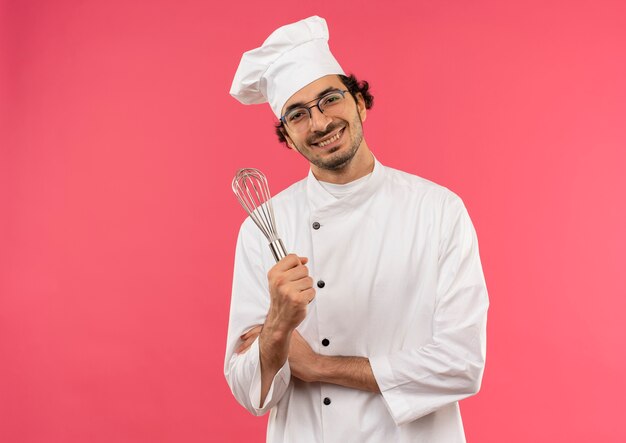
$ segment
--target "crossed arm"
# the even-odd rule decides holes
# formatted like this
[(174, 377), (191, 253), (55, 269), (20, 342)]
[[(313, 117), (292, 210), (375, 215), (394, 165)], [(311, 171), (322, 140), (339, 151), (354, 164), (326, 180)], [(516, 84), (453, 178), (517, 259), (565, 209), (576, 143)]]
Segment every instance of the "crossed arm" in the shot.
[[(326, 356), (315, 353), (307, 342), (295, 329), (288, 341), (288, 359), (292, 375), (305, 382), (325, 382), (356, 389), (378, 393), (380, 391), (368, 359), (363, 357)], [(262, 373), (266, 372), (270, 385), (274, 374), (282, 365), (285, 361), (267, 365), (273, 368), (277, 366), (276, 370), (263, 371), (264, 357), (272, 351), (263, 345), (263, 325), (257, 325), (241, 336), (242, 343), (235, 351), (240, 354), (247, 351), (254, 341), (259, 337), (262, 369)], [(264, 391), (262, 395), (261, 404), (262, 404), (268, 391)]]
[[(246, 317), (249, 321), (235, 324), (239, 332), (258, 324), (239, 337), (230, 336), (230, 351), (227, 355), (226, 375), (237, 399), (256, 415), (264, 413), (279, 400), (289, 381), (285, 373), (305, 382), (323, 382), (371, 392), (381, 392), (395, 422), (401, 424), (417, 419), (441, 407), (475, 394), (480, 389), (485, 355), (486, 316), (489, 303), (481, 267), (475, 233), (462, 203), (457, 200), (456, 214), (449, 223), (448, 234), (441, 242), (439, 261), (440, 277), (433, 284), (438, 298), (432, 321), (432, 338), (418, 347), (391, 349), (386, 355), (372, 354), (366, 358), (317, 355), (295, 329), (305, 317), (308, 304), (315, 296), (312, 279), (308, 275), (305, 258), (292, 256), (268, 273), (270, 303), (266, 312), (248, 312), (246, 307), (256, 306), (258, 291), (250, 291), (250, 287), (265, 289), (259, 273), (245, 273), (241, 279), (235, 281), (233, 293), (238, 294), (236, 318)], [(272, 385), (277, 389), (270, 404), (265, 403)], [(243, 355), (249, 347), (254, 351), (254, 359)], [(242, 259), (240, 266), (250, 268), (253, 263)], [(232, 359), (232, 351), (239, 353), (242, 358)], [(248, 251), (256, 247), (254, 243), (245, 245)]]
[(263, 325), (258, 325), (249, 330), (240, 337), (243, 341), (235, 352), (242, 353), (258, 339), (261, 376), (260, 405), (263, 405), (272, 385), (273, 380), (288, 359), (292, 376), (307, 382), (317, 381), (337, 384), (348, 387), (376, 392), (379, 390), (368, 359), (360, 357), (343, 357), (325, 356), (316, 354), (296, 329), (306, 316), (308, 305), (315, 297), (312, 278), (308, 275), (307, 258), (289, 254), (269, 270), (268, 275), (270, 302), (269, 309)]

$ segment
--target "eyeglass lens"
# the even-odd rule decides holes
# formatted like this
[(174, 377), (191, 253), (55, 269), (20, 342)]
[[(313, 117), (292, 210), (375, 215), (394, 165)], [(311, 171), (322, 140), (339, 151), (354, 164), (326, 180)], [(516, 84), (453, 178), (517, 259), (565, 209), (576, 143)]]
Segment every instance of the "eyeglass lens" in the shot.
[(309, 127), (311, 116), (312, 108), (318, 107), (321, 112), (328, 116), (336, 115), (342, 111), (345, 100), (344, 94), (340, 91), (334, 91), (320, 98), (317, 103), (309, 107), (301, 107), (293, 109), (285, 115), (285, 122), (289, 128), (296, 132), (303, 132)]

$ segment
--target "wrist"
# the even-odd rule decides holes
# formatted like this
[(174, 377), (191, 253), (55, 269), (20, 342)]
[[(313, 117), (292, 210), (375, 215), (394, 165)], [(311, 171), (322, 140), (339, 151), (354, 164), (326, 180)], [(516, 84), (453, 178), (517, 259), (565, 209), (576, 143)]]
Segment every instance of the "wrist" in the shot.
[(264, 325), (259, 337), (259, 350), (261, 362), (261, 367), (276, 371), (283, 366), (288, 357), (289, 345), (289, 338), (279, 331), (274, 331)]
[(295, 326), (290, 323), (286, 322), (270, 308), (261, 333), (265, 333), (267, 337), (272, 339), (272, 340), (281, 342), (286, 340), (288, 341), (295, 327)]
[(260, 336), (265, 342), (273, 346), (277, 346), (283, 344), (288, 345), (291, 333), (291, 332), (284, 328), (278, 327), (272, 324), (268, 324), (267, 321), (263, 326), (261, 331)]

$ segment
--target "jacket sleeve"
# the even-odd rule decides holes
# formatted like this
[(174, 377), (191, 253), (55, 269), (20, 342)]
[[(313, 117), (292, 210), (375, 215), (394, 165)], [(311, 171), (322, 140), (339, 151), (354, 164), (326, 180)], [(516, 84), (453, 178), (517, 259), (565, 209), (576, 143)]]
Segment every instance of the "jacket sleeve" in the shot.
[(484, 367), (486, 350), (486, 316), (489, 302), (480, 259), (476, 234), (468, 214), (460, 198), (452, 193), (444, 204), (441, 226), (435, 305), (432, 336), (429, 342), (417, 349), (404, 349), (390, 354), (370, 357), (370, 363), (387, 407), (395, 422), (399, 425), (415, 420), (449, 404), (473, 395), (479, 391)]
[(280, 369), (274, 378), (264, 404), (260, 405), (261, 387), (261, 373), (258, 338), (246, 352), (239, 354), (233, 352), (241, 342), (240, 336), (253, 327), (264, 323), (269, 307), (269, 293), (262, 252), (271, 253), (266, 245), (266, 251), (261, 249), (262, 243), (260, 236), (255, 236), (255, 227), (248, 218), (241, 226), (236, 249), (230, 315), (224, 369), (226, 379), (236, 400), (250, 412), (255, 415), (262, 415), (269, 411), (284, 395), (289, 385), (291, 375), (288, 362)]

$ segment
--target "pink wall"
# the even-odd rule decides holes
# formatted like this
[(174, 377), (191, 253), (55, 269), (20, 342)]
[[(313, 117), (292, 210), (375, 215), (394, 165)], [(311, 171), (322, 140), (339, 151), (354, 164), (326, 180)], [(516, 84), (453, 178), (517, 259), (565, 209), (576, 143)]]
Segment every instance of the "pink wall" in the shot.
[(229, 190), (231, 176), (238, 167), (257, 166), (267, 173), (275, 192), (307, 174), (305, 161), (277, 144), (272, 131), (273, 117), (268, 107), (243, 107), (227, 94), (241, 52), (259, 44), (276, 26), (315, 14), (328, 18), (332, 48), (346, 69), (370, 81), (377, 101), (365, 125), (367, 141), (381, 161), (448, 186), (463, 197), (478, 231), (491, 300), (487, 367), (481, 394), (461, 404), (470, 442), (626, 442), (622, 403), (626, 392), (626, 329), (622, 319), (626, 305), (626, 204), (626, 9), (624, 1), (405, 1), (369, 7), (353, 0), (285, 3), (246, 2), (173, 1), (4, 1), (0, 8), (0, 442), (215, 442), (264, 441), (265, 420), (249, 416), (232, 398), (222, 374), (234, 241), (244, 214)]

